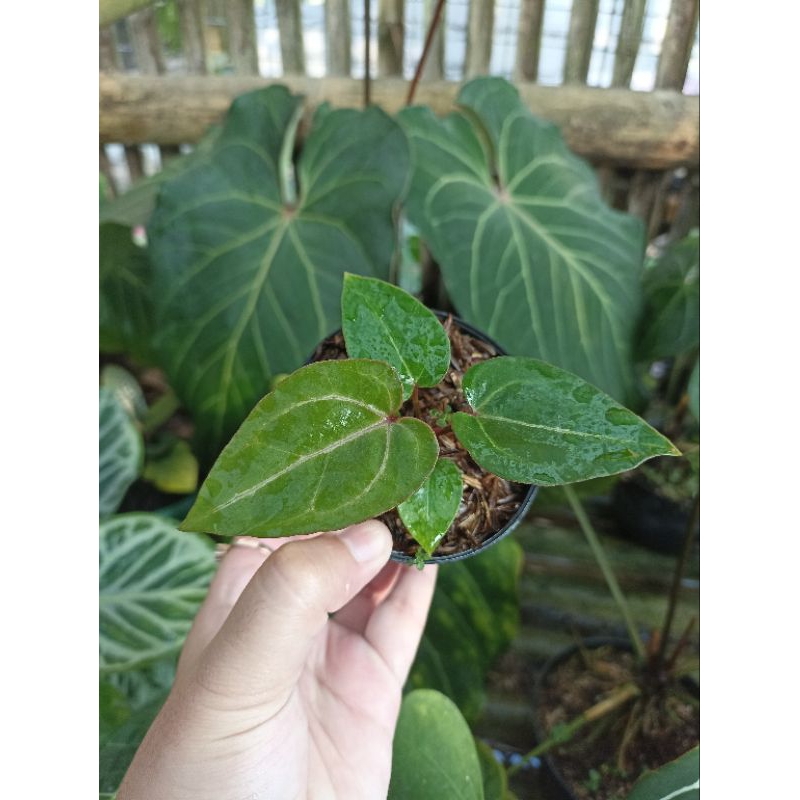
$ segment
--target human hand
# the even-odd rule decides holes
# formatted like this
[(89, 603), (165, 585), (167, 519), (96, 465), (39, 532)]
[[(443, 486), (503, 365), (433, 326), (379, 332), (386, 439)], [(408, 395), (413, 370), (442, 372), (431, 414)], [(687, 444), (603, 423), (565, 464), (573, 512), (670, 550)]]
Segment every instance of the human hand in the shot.
[(118, 800), (295, 800), (383, 800), (387, 794), (391, 770), (392, 742), (401, 701), (401, 691), (418, 646), (434, 590), (436, 567), (428, 566), (422, 571), (389, 561), (392, 538), (383, 523), (372, 520), (335, 533), (280, 540), (242, 539), (226, 553), (185, 643), (172, 691), (140, 747), (117, 794)]

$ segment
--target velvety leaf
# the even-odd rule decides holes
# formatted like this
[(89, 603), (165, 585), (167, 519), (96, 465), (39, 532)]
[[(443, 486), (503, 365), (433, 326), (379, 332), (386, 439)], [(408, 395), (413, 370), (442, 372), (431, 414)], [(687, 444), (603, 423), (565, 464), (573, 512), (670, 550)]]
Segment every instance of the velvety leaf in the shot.
[(699, 745), (682, 756), (657, 770), (645, 773), (636, 783), (628, 796), (627, 800), (699, 800), (700, 794), (700, 764)]
[(500, 78), (477, 78), (466, 85), (459, 94), (460, 110), (440, 120), (427, 107), (405, 109), (398, 117), (411, 141), (413, 176), (406, 206), (409, 218), (419, 228), (441, 270), (448, 293), (460, 316), (490, 335), (512, 354), (534, 356), (575, 372), (622, 401), (634, 392), (632, 361), (633, 334), (640, 314), (644, 230), (640, 219), (610, 209), (602, 199), (593, 170), (568, 149), (556, 127), (532, 115), (522, 103), (515, 88)]
[(136, 480), (142, 468), (143, 450), (142, 436), (130, 416), (117, 400), (112, 390), (101, 387), (99, 391), (99, 515), (103, 517), (113, 513), (118, 508), (131, 484)]
[(689, 400), (689, 409), (696, 419), (700, 420), (700, 363), (699, 358), (691, 374), (687, 388)]
[(115, 223), (105, 223), (100, 226), (99, 243), (99, 284), (100, 350), (106, 353), (126, 353), (146, 363), (152, 362), (153, 312), (152, 307), (151, 266), (146, 249), (134, 243), (131, 228)]
[(131, 706), (124, 693), (107, 681), (101, 680), (99, 688), (99, 737), (101, 745), (111, 734), (125, 723), (131, 717)]
[(109, 364), (103, 367), (100, 376), (100, 385), (113, 393), (116, 398), (132, 419), (141, 421), (147, 413), (147, 403), (141, 387), (135, 376), (122, 367), (116, 364)]
[(512, 538), (506, 537), (478, 556), (453, 563), (440, 570), (428, 620), (406, 688), (434, 688), (444, 693), (454, 701), (470, 721), (479, 714), (484, 701), (486, 673), (516, 634), (519, 620), (518, 584), (523, 562), (522, 549)]
[(460, 504), (463, 492), (462, 473), (452, 461), (440, 458), (433, 471), (418, 490), (407, 500), (397, 506), (397, 510), (401, 520), (413, 537), (430, 556), (435, 548), (454, 520)]
[(664, 437), (635, 414), (577, 376), (542, 361), (515, 357), (499, 357), (475, 365), (467, 371), (463, 381), (464, 393), (475, 414), (457, 412), (450, 418), (454, 433), (479, 465), (488, 471), (512, 481), (545, 485), (554, 485), (586, 480), (631, 469), (649, 458), (660, 455), (680, 455), (679, 451)]
[(440, 693), (432, 690), (423, 689), (409, 693), (403, 700), (393, 743), (392, 766), (388, 800), (483, 800), (483, 783), (481, 770), (472, 735), (466, 721), (452, 701)]
[(495, 757), (491, 747), (476, 738), (475, 745), (480, 764), (483, 782), (484, 800), (507, 800), (508, 794), (507, 776), (505, 770)]
[(302, 368), (286, 378), (256, 406), (213, 466), (182, 528), (229, 535), (280, 536), (341, 528), (391, 509), (411, 495), (432, 471), (438, 456), (438, 444), (432, 430), (420, 420), (394, 416), (401, 404), (402, 388), (395, 370), (385, 362), (354, 359), (318, 362)]
[(209, 462), (269, 387), (271, 375), (292, 371), (304, 363), (318, 342), (340, 326), (343, 272), (386, 278), (395, 244), (393, 209), (403, 189), (408, 171), (407, 143), (399, 126), (380, 109), (319, 111), (303, 145), (295, 175), (285, 168), (293, 147), (295, 127), (302, 109), (302, 98), (291, 95), (285, 87), (273, 86), (235, 99), (214, 145), (177, 178), (164, 184), (148, 232), (155, 277), (157, 314), (160, 324), (159, 349), (172, 386), (191, 413), (197, 426), (198, 451)]
[(143, 478), (151, 483), (162, 492), (176, 494), (189, 494), (197, 490), (198, 478), (198, 463), (187, 442), (182, 440), (176, 440), (167, 452), (157, 458), (148, 458), (143, 474)]
[(168, 657), (146, 665), (118, 672), (112, 672), (106, 673), (103, 679), (103, 683), (112, 687), (123, 695), (130, 709), (134, 711), (151, 704), (156, 700), (162, 700), (173, 685), (176, 673), (178, 654), (174, 653)]
[(157, 661), (178, 652), (205, 593), (215, 568), (213, 545), (208, 539), (179, 532), (166, 518), (152, 514), (134, 513), (120, 515), (104, 521), (100, 524), (100, 664), (101, 674), (133, 668)]
[(346, 274), (342, 296), (342, 327), (348, 354), (352, 358), (368, 358), (384, 360), (396, 369), (403, 385), (403, 398), (408, 399), (415, 384), (425, 387), (436, 386), (443, 378), (450, 364), (450, 344), (448, 336), (438, 318), (420, 302), (403, 290), (381, 280)]
[(669, 248), (645, 270), (643, 279), (645, 303), (639, 330), (637, 353), (640, 358), (651, 360), (673, 356), (692, 350), (699, 344), (700, 332), (699, 233), (695, 232)]

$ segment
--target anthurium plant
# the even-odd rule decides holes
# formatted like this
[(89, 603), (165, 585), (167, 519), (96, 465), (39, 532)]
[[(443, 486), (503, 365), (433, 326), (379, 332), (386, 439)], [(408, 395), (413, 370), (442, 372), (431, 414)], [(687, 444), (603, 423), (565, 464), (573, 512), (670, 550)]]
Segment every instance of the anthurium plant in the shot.
[(283, 536), (341, 528), (395, 508), (418, 547), (415, 557), (420, 565), (433, 554), (459, 510), (463, 477), (454, 462), (442, 455), (438, 435), (447, 429), (484, 471), (520, 484), (559, 485), (622, 472), (658, 455), (679, 455), (678, 449), (642, 419), (578, 376), (535, 358), (498, 356), (469, 367), (460, 383), (464, 403), (440, 409), (434, 426), (418, 417), (419, 393), (442, 382), (451, 363), (450, 340), (439, 318), (404, 290), (378, 279), (346, 273), (342, 297), (342, 330), (348, 358), (307, 364), (285, 378), (257, 404), (213, 465), (181, 529), (225, 535)]

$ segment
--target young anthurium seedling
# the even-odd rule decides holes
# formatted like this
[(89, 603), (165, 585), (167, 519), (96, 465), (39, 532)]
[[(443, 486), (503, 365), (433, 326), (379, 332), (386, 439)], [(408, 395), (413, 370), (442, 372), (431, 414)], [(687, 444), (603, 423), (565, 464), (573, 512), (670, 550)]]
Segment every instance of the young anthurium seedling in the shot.
[[(340, 528), (396, 508), (401, 521), (418, 544), (417, 564), (434, 553), (458, 514), (463, 489), (461, 471), (450, 459), (440, 457), (437, 436), (427, 423), (414, 417), (416, 402), (402, 403), (421, 387), (435, 386), (447, 375), (451, 356), (448, 335), (435, 315), (403, 290), (377, 279), (345, 275), (342, 301), (343, 333), (349, 359), (313, 363), (284, 378), (253, 410), (212, 468), (182, 528), (228, 535), (282, 536)], [(536, 359), (500, 356), (472, 365), (463, 376), (462, 390), (469, 409), (432, 414), (435, 423), (448, 421), (456, 437), (481, 469), (513, 482), (557, 485), (620, 473), (658, 455), (680, 455), (676, 448), (646, 422), (576, 375)]]

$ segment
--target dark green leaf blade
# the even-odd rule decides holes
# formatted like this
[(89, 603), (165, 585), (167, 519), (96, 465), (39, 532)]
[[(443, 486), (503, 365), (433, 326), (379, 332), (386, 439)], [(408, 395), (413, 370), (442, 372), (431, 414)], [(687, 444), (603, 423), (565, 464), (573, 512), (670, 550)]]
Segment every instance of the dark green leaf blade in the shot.
[(302, 364), (319, 341), (341, 325), (341, 281), (344, 271), (385, 278), (394, 248), (393, 211), (405, 183), (408, 165), (407, 144), (397, 124), (376, 107), (363, 112), (336, 110), (321, 116), (304, 142), (297, 169), (299, 181), (297, 204), (280, 192), (289, 177), (282, 168), (302, 101), (283, 87), (272, 87), (238, 97), (213, 145), (178, 176), (163, 185), (148, 231), (156, 288), (156, 310), (160, 325), (159, 350), (171, 384), (197, 424), (197, 451), (208, 464), (269, 387), (271, 375), (291, 372)]
[(395, 370), (384, 362), (354, 359), (313, 363), (289, 376), (258, 404), (220, 456), (200, 490), (197, 500), (181, 528), (230, 535), (278, 536), (337, 529), (391, 509), (414, 492), (434, 468), (438, 454), (438, 444), (432, 430), (418, 419), (393, 417), (401, 404), (402, 389)]
[(440, 457), (433, 471), (419, 489), (405, 501), (398, 505), (397, 510), (401, 520), (413, 537), (421, 546), (429, 557), (438, 543), (448, 530), (458, 511), (463, 491), (462, 475), (459, 469), (452, 461)]
[(637, 782), (626, 800), (699, 800), (700, 794), (700, 764), (699, 745), (680, 757), (657, 770), (645, 773)]
[(509, 480), (542, 485), (557, 485), (609, 475), (631, 469), (649, 458), (660, 455), (680, 455), (679, 451), (664, 437), (636, 415), (576, 375), (536, 359), (499, 357), (474, 365), (464, 377), (463, 389), (475, 415), (459, 412), (450, 419), (454, 432), (476, 461), (485, 469)]
[(342, 328), (349, 356), (353, 358), (368, 358), (384, 360), (397, 370), (404, 388), (404, 399), (408, 398), (415, 384), (425, 387), (435, 386), (442, 380), (450, 364), (450, 341), (438, 318), (421, 303), (405, 291), (382, 280), (347, 274), (345, 276), (342, 297)]
[(181, 533), (167, 520), (154, 514), (134, 513), (115, 516), (100, 523), (100, 674), (131, 669), (161, 660), (179, 651), (216, 567), (213, 544), (203, 537)]
[(632, 362), (633, 338), (640, 311), (644, 231), (640, 220), (610, 209), (602, 199), (592, 169), (568, 149), (556, 127), (531, 115), (512, 86), (500, 78), (478, 78), (461, 89), (458, 103), (465, 108), (441, 121), (421, 108), (406, 109), (398, 116), (412, 144), (413, 176), (407, 203), (408, 218), (418, 227), (441, 268), (447, 290), (461, 316), (497, 340), (508, 352), (540, 358), (574, 372), (625, 402), (636, 391)]
[(101, 518), (107, 516), (117, 510), (131, 484), (135, 481), (142, 469), (144, 446), (141, 434), (132, 419), (117, 399), (113, 390), (102, 386), (99, 391), (99, 514)]
[(445, 696), (433, 690), (423, 689), (409, 693), (403, 700), (393, 743), (392, 768), (388, 800), (483, 800), (483, 782), (480, 764), (472, 735), (466, 722), (456, 706)]

